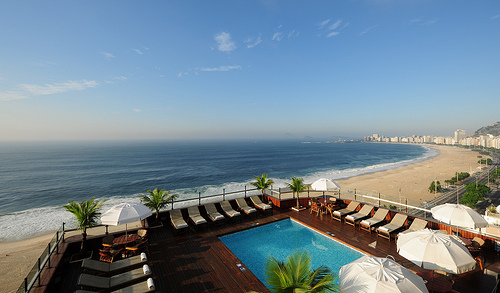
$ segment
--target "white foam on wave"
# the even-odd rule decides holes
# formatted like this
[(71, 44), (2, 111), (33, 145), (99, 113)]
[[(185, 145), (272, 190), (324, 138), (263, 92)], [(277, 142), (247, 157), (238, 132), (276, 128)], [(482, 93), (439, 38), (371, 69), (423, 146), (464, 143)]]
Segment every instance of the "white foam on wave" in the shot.
[[(48, 233), (54, 232), (61, 227), (62, 223), (65, 222), (68, 229), (76, 227), (76, 223), (73, 215), (65, 210), (62, 206), (52, 206), (50, 207), (36, 208), (0, 216), (0, 241), (13, 241), (25, 239)], [(426, 147), (426, 152), (420, 157), (415, 159), (383, 164), (374, 165), (363, 168), (355, 168), (342, 170), (332, 169), (313, 173), (302, 177), (305, 183), (309, 184), (320, 178), (327, 178), (336, 180), (343, 179), (370, 173), (393, 169), (423, 161), (435, 156), (439, 153), (437, 150)], [(170, 194), (179, 194), (178, 200), (189, 199), (194, 199), (198, 198), (201, 192), (201, 197), (241, 191), (245, 190), (245, 186), (249, 190), (255, 188), (249, 183), (255, 180), (249, 177), (249, 180), (244, 182), (229, 182), (218, 185), (209, 185), (198, 187), (172, 190)], [(101, 212), (104, 212), (114, 205), (125, 202), (136, 203), (140, 202), (138, 194), (117, 196), (106, 198), (107, 201), (102, 205)], [(286, 184), (291, 182), (290, 178), (274, 178), (270, 177), (275, 183), (273, 189), (286, 187)], [(248, 194), (254, 194), (254, 191)]]

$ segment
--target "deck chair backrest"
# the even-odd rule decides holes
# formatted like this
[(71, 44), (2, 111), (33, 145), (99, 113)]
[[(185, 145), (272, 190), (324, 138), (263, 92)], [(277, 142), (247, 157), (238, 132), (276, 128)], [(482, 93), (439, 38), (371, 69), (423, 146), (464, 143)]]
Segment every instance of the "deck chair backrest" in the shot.
[(171, 219), (183, 219), (182, 214), (180, 209), (175, 209), (170, 211), (170, 215)]
[(417, 218), (415, 218), (409, 228), (409, 230), (414, 231), (416, 231), (421, 230), (426, 228), (428, 222), (425, 220)]
[(348, 210), (354, 211), (359, 205), (359, 203), (355, 201), (351, 201), (347, 207), (345, 208)]
[(193, 207), (189, 207), (188, 210), (189, 216), (195, 216), (200, 215), (200, 212), (197, 206), (191, 206)]
[(370, 205), (364, 205), (359, 212), (360, 215), (364, 215), (368, 216), (370, 214), (374, 207)]
[(220, 203), (223, 210), (231, 210), (233, 209), (230, 203), (228, 202), (230, 201), (224, 201), (220, 202)]
[(389, 211), (389, 210), (381, 208), (379, 208), (374, 215), (373, 219), (374, 218), (380, 220), (385, 220), (386, 217)]
[(247, 207), (248, 205), (245, 200), (244, 198), (237, 198), (236, 201), (239, 207)]
[(255, 196), (251, 196), (250, 198), (254, 204), (262, 204), (262, 202), (258, 196), (254, 195)]
[(394, 217), (391, 221), (390, 223), (397, 226), (403, 226), (406, 221), (407, 217), (408, 217), (407, 215), (398, 213)]
[(218, 213), (218, 212), (214, 203), (207, 203), (209, 204), (205, 204), (205, 208), (208, 214), (211, 214)]

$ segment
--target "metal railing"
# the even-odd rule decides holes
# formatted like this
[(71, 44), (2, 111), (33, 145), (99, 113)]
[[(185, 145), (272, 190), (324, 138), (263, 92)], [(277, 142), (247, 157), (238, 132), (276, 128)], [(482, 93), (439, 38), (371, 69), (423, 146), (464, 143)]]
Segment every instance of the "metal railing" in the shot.
[(59, 254), (59, 244), (64, 241), (65, 227), (65, 223), (63, 223), (60, 229), (56, 231), (56, 233), (40, 256), (37, 261), (24, 280), (16, 292), (19, 293), (26, 293), (30, 291), (38, 280), (38, 285), (39, 287), (41, 282), (40, 277), (42, 270), (46, 267), (51, 268), (51, 257), (54, 253)]

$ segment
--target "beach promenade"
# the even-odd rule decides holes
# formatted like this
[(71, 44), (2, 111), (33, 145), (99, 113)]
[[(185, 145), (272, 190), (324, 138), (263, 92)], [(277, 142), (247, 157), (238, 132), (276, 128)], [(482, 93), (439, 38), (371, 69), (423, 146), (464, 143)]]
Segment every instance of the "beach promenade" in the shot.
[[(342, 188), (354, 188), (367, 191), (380, 193), (397, 197), (401, 194), (403, 198), (421, 202), (431, 199), (435, 195), (428, 192), (429, 185), (435, 179), (439, 180), (443, 185), (445, 180), (454, 176), (456, 172), (468, 172), (477, 170), (479, 153), (460, 148), (445, 146), (432, 146), (439, 151), (438, 155), (425, 161), (395, 169), (355, 177), (337, 181)], [(54, 234), (50, 234), (30, 239), (13, 242), (0, 242), (0, 274), (4, 281), (0, 285), (0, 293), (14, 292), (18, 287)]]

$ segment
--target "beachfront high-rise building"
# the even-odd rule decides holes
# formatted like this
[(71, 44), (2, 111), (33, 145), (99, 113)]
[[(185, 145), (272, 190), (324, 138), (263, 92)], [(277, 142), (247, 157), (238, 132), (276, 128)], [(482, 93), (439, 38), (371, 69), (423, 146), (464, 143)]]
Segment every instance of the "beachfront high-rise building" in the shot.
[(466, 131), (462, 129), (459, 129), (455, 131), (455, 141), (458, 145), (460, 143), (461, 139), (465, 138), (466, 132)]

